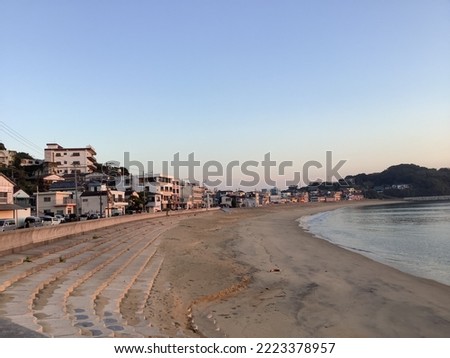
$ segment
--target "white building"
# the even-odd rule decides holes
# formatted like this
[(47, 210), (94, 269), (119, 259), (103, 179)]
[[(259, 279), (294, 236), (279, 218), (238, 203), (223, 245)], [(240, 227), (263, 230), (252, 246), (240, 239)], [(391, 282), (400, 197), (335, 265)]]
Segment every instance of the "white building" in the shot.
[(149, 212), (159, 212), (162, 210), (161, 201), (161, 194), (156, 193), (152, 193), (148, 192), (150, 193), (146, 193), (145, 202), (146, 200), (146, 210)]
[(73, 197), (73, 194), (69, 192), (57, 191), (50, 191), (44, 192), (34, 193), (36, 200), (36, 215), (41, 216), (47, 214), (63, 215), (67, 215), (76, 213), (76, 201)]
[(8, 178), (4, 175), (0, 173), (0, 219), (13, 219), (16, 221), (16, 225), (22, 226), (26, 216), (29, 216), (30, 209), (21, 207), (21, 206), (14, 204), (13, 196), (14, 188), (14, 183)]
[(187, 182), (181, 182), (181, 201), (182, 207), (186, 209), (190, 209), (195, 208), (195, 209), (202, 208), (204, 205), (205, 188), (198, 185)]
[(0, 166), (5, 167), (12, 165), (14, 160), (15, 156), (17, 153), (16, 151), (13, 151), (5, 149), (4, 150), (0, 150)]
[(15, 204), (21, 206), (24, 208), (30, 208), (31, 206), (31, 202), (30, 204), (31, 199), (30, 195), (27, 194), (24, 190), (20, 189), (13, 194), (14, 205)]
[(55, 143), (49, 143), (44, 151), (45, 155), (44, 159), (46, 163), (50, 163), (54, 174), (62, 175), (75, 173), (92, 173), (96, 168), (96, 160), (95, 158), (96, 152), (92, 146), (88, 145), (87, 147), (71, 148), (65, 148)]
[(137, 192), (144, 192), (144, 195), (147, 201), (147, 205), (152, 211), (154, 207), (156, 210), (164, 210), (168, 207), (175, 208), (180, 204), (180, 181), (172, 176), (159, 174), (140, 174), (142, 175), (116, 176), (116, 188), (123, 191), (131, 189)]
[(108, 217), (118, 215), (124, 215), (128, 203), (125, 197), (125, 192), (123, 191), (106, 189), (107, 190), (87, 191), (83, 192), (80, 196), (81, 213), (85, 215), (94, 214), (99, 214), (102, 216)]
[(259, 207), (260, 205), (259, 192), (255, 192), (250, 192), (246, 193), (244, 201), (244, 206), (247, 207)]

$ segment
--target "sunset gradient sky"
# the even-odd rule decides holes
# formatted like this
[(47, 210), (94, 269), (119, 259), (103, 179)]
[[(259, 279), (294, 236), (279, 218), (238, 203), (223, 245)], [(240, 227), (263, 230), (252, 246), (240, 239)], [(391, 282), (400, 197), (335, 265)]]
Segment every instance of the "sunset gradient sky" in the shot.
[(183, 159), (193, 152), (199, 161), (217, 160), (225, 164), (233, 160), (262, 160), (269, 151), (275, 161), (292, 160), (300, 168), (308, 159), (324, 162), (326, 150), (333, 151), (333, 158), (347, 160), (342, 175), (380, 171), (393, 164), (410, 163), (437, 168), (450, 166), (450, 2), (445, 0), (311, 1), (271, 1), (257, 0), (201, 1), (40, 0), (0, 0), (0, 120), (35, 145), (29, 146), (0, 127), (0, 140), (7, 148), (27, 152), (42, 159), (45, 143), (56, 142), (66, 147), (91, 144), (97, 150), (99, 162), (114, 160), (123, 162), (124, 152), (129, 152), (132, 159), (144, 162), (171, 160), (177, 151)]

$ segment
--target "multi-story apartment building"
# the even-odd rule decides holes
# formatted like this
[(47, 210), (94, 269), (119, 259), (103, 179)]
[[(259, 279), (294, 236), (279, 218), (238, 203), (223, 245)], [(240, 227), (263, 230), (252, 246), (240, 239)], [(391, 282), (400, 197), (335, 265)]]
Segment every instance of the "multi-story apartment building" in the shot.
[(204, 205), (204, 200), (205, 188), (188, 182), (181, 182), (181, 199), (182, 207), (186, 209), (197, 208), (202, 208)]
[(164, 210), (169, 207), (173, 209), (178, 208), (180, 201), (180, 181), (172, 176), (160, 174), (143, 174), (139, 175), (121, 176), (116, 177), (116, 188), (123, 191), (131, 189), (137, 192), (144, 192), (144, 196), (148, 203), (147, 207), (151, 210)]
[(91, 173), (96, 169), (96, 157), (95, 159), (96, 151), (92, 146), (73, 148), (65, 148), (56, 143), (48, 143), (44, 151), (45, 155), (44, 162), (53, 164), (51, 167), (53, 172), (52, 174), (64, 175), (65, 174), (82, 173), (86, 174)]

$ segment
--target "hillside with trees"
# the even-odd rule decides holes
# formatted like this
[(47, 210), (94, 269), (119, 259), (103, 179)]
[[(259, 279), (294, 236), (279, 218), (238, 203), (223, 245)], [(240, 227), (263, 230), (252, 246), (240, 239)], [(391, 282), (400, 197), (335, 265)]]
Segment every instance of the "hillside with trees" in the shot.
[(347, 177), (346, 180), (351, 181), (356, 185), (364, 189), (367, 197), (378, 197), (382, 196), (404, 198), (402, 197), (426, 196), (450, 195), (450, 168), (432, 169), (411, 164), (401, 164), (392, 166), (380, 173), (366, 174), (361, 174)]

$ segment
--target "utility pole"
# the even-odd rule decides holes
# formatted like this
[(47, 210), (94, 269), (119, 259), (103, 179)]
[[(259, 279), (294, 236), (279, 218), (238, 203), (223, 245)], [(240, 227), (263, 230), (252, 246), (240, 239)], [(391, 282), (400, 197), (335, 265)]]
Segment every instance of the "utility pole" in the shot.
[(75, 194), (76, 212), (76, 221), (78, 221), (79, 215), (78, 197), (78, 193), (77, 176), (77, 172), (76, 165), (74, 165), (75, 169), (74, 168), (75, 180)]
[(36, 201), (36, 215), (38, 218), (39, 214), (39, 175), (38, 177), (37, 184)]
[(100, 208), (100, 218), (104, 217), (103, 216), (102, 200), (102, 196), (101, 183), (100, 186), (99, 190)]

